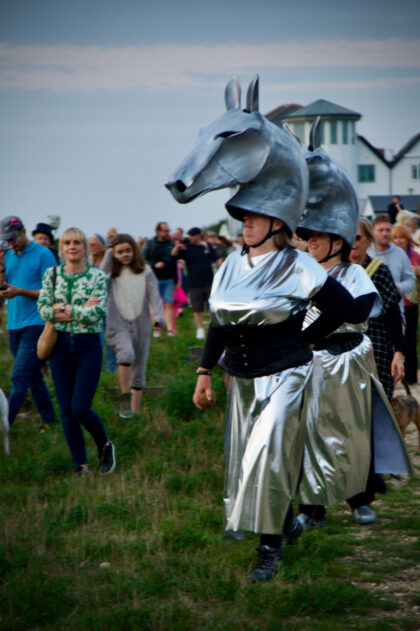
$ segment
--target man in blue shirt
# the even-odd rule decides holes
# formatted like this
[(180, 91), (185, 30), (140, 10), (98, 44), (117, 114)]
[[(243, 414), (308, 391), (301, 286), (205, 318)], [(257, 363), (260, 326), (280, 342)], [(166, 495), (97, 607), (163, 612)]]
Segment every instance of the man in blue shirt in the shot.
[(9, 216), (0, 221), (0, 242), (6, 243), (6, 252), (0, 246), (0, 297), (7, 298), (7, 327), (9, 334), (11, 351), (14, 357), (12, 376), (12, 387), (9, 397), (9, 425), (13, 423), (26, 397), (29, 388), (32, 392), (32, 396), (44, 423), (55, 423), (55, 415), (50, 396), (42, 376), (41, 363), (37, 355), (37, 341), (43, 329), (44, 323), (38, 314), (37, 301), (45, 270), (56, 264), (54, 256), (48, 248), (29, 240), (21, 220), (15, 216)]

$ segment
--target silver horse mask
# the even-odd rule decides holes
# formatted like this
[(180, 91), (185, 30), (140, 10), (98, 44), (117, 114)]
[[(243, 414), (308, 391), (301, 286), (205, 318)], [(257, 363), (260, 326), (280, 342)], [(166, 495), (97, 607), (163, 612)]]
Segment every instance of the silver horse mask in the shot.
[(359, 223), (359, 208), (357, 195), (348, 175), (344, 168), (321, 148), (317, 139), (319, 119), (317, 119), (311, 129), (309, 148), (303, 149), (309, 172), (309, 193), (307, 203), (307, 210), (296, 231), (301, 238), (307, 239), (309, 231), (315, 231), (335, 234), (342, 238), (351, 248), (356, 235)]
[(227, 211), (235, 218), (243, 221), (244, 212), (250, 211), (282, 220), (290, 232), (294, 232), (305, 206), (308, 192), (308, 174), (305, 160), (297, 143), (283, 128), (269, 122), (258, 110), (258, 75), (250, 84), (247, 94), (247, 106), (245, 110), (241, 110), (241, 90), (236, 76), (228, 82), (225, 91), (226, 112), (199, 133), (198, 143), (177, 169), (166, 186), (178, 202), (186, 203), (210, 191), (228, 187), (239, 186), (237, 192), (226, 204)]

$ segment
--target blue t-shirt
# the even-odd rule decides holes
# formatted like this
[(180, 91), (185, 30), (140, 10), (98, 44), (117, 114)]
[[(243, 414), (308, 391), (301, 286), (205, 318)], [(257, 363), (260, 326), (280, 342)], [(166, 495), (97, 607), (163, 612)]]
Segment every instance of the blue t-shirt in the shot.
[[(24, 289), (36, 290), (41, 288), (43, 276), (47, 268), (51, 267), (56, 265), (55, 257), (51, 251), (46, 247), (31, 241), (19, 256), (12, 250), (7, 251), (5, 257), (5, 274), (7, 283), (14, 286)], [(7, 330), (20, 329), (28, 326), (43, 325), (44, 321), (40, 317), (37, 308), (37, 300), (21, 296), (17, 296), (8, 300), (7, 309)]]

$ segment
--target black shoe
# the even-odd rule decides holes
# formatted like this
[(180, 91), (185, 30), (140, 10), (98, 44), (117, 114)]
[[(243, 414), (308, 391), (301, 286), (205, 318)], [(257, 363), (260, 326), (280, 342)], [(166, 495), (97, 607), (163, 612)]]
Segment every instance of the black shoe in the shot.
[(115, 468), (116, 464), (115, 453), (115, 449), (113, 444), (109, 439), (104, 446), (100, 457), (99, 464), (99, 470), (101, 474), (109, 474), (113, 472)]
[(257, 548), (258, 556), (258, 560), (255, 567), (248, 576), (248, 579), (254, 582), (258, 582), (270, 580), (278, 571), (278, 563), (281, 559), (281, 548), (275, 548), (267, 545), (263, 545)]
[(307, 530), (311, 530), (320, 529), (328, 526), (328, 522), (326, 518), (327, 517), (325, 517), (318, 519), (312, 518), (309, 523), (307, 527)]
[(296, 541), (301, 535), (303, 533), (304, 527), (301, 522), (297, 517), (294, 517), (292, 522), (287, 531), (283, 531), (285, 538), (284, 545), (290, 545)]

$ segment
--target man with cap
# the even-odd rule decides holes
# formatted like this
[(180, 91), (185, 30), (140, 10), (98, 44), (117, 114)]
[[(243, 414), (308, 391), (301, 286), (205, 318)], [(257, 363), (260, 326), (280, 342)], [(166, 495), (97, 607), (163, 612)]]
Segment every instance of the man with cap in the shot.
[(189, 281), (189, 298), (197, 330), (196, 335), (197, 339), (205, 339), (203, 323), (203, 312), (208, 303), (210, 295), (213, 278), (213, 273), (211, 264), (214, 262), (218, 266), (223, 262), (214, 248), (208, 243), (203, 243), (201, 230), (197, 227), (193, 227), (188, 232), (188, 240), (184, 242), (178, 242), (171, 253), (186, 261)]
[(58, 251), (54, 244), (54, 240), (53, 229), (51, 225), (46, 223), (40, 222), (36, 226), (32, 232), (33, 240), (37, 243), (46, 247), (50, 249), (54, 256), (56, 260), (57, 264), (59, 264), (59, 260)]
[(7, 328), (9, 332), (11, 351), (14, 357), (12, 376), (12, 387), (9, 397), (9, 425), (13, 423), (20, 408), (25, 400), (28, 389), (31, 389), (33, 398), (44, 423), (49, 424), (55, 422), (54, 411), (49, 393), (42, 376), (41, 365), (36, 348), (38, 339), (44, 327), (44, 323), (38, 314), (37, 301), (45, 271), (56, 264), (54, 256), (49, 249), (28, 239), (24, 226), (19, 217), (9, 216), (0, 221), (0, 242), (4, 243), (0, 250), (0, 296), (8, 299)]

